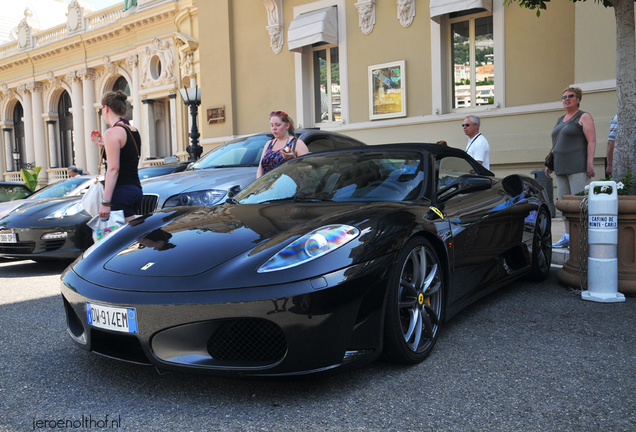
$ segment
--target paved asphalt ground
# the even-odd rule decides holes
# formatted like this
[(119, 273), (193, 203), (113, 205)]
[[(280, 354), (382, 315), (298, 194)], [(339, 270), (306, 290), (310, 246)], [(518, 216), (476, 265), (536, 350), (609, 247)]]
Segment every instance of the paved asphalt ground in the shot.
[[(301, 382), (258, 382), (223, 380), (204, 376), (159, 372), (153, 368), (126, 364), (76, 349), (66, 334), (63, 309), (59, 289), (59, 276), (65, 265), (0, 261), (0, 431), (58, 430), (45, 421), (69, 420), (68, 430), (182, 431), (558, 431), (636, 431), (636, 298), (628, 298), (625, 303), (602, 304), (580, 300), (580, 295), (558, 284), (555, 268), (546, 283), (519, 281), (465, 309), (443, 327), (437, 346), (426, 362), (409, 367), (377, 362), (362, 369), (319, 381)], [(108, 428), (97, 427), (103, 421), (108, 414)]]

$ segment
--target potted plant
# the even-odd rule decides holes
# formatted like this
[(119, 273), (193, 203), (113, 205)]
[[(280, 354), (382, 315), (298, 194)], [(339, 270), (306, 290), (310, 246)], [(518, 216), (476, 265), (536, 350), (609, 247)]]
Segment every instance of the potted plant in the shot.
[[(617, 246), (618, 270), (618, 291), (626, 295), (636, 295), (636, 196), (628, 195), (633, 185), (633, 177), (631, 173), (627, 173), (617, 184), (618, 202), (618, 242)], [(570, 250), (569, 259), (557, 273), (559, 280), (568, 286), (581, 287), (581, 282), (586, 280), (587, 256), (587, 207), (586, 192), (578, 195), (566, 195), (556, 203), (556, 207), (561, 211), (570, 224)], [(596, 191), (596, 193), (611, 193), (611, 189), (607, 191)], [(610, 180), (611, 178), (601, 180)]]

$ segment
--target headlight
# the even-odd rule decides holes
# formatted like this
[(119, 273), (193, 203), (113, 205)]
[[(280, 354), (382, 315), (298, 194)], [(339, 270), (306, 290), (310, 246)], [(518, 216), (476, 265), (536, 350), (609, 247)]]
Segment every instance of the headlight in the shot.
[(73, 216), (84, 211), (81, 201), (76, 202), (72, 203), (60, 208), (54, 212), (47, 215), (44, 219), (58, 219), (66, 217)]
[(228, 191), (220, 190), (203, 190), (205, 191), (186, 192), (169, 198), (164, 205), (163, 208), (167, 208), (179, 206), (209, 206), (215, 204), (223, 199), (226, 195)]
[(345, 225), (329, 225), (313, 231), (299, 238), (273, 256), (257, 270), (260, 273), (282, 270), (300, 265), (315, 259), (344, 245), (358, 236), (360, 232), (356, 227)]

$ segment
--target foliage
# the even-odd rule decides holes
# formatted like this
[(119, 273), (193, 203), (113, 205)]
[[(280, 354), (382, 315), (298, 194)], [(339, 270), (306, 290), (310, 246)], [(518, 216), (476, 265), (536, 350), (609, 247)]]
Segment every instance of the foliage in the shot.
[[(550, 0), (518, 0), (520, 6), (528, 9), (535, 10), (536, 8), (536, 14), (538, 18), (540, 15), (540, 11), (548, 9), (546, 3), (550, 2)], [(614, 5), (611, 1), (607, 0), (594, 0), (595, 3), (602, 3), (604, 7), (613, 7)], [(509, 5), (516, 0), (504, 0), (504, 5)], [(585, 1), (587, 0), (571, 0), (572, 2)]]
[[(617, 195), (622, 196), (626, 196), (630, 195), (630, 191), (633, 185), (633, 175), (628, 172), (624, 178), (617, 182)], [(608, 194), (612, 194), (613, 190), (612, 186), (594, 186), (594, 193), (597, 194), (601, 193)], [(589, 186), (586, 186), (585, 190), (576, 194), (578, 196), (584, 196), (588, 195), (589, 191)], [(611, 181), (613, 176), (607, 176), (609, 177), (599, 180), (602, 181)]]
[(20, 172), (22, 178), (25, 184), (30, 190), (35, 191), (37, 187), (37, 180), (40, 170), (41, 172), (42, 167), (35, 167), (32, 172), (27, 171), (26, 169), (22, 168)]

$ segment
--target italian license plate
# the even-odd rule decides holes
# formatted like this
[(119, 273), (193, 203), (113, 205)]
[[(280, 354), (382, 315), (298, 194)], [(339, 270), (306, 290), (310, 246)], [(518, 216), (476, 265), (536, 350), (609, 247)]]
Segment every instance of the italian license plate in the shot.
[(86, 302), (86, 306), (87, 316), (89, 324), (95, 327), (121, 332), (130, 333), (137, 333), (137, 320), (135, 308), (125, 308), (108, 306), (90, 302)]
[(0, 243), (17, 243), (17, 237), (15, 233), (0, 233)]

